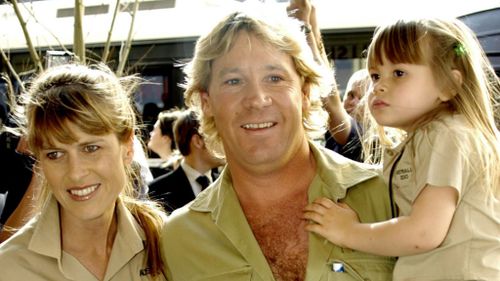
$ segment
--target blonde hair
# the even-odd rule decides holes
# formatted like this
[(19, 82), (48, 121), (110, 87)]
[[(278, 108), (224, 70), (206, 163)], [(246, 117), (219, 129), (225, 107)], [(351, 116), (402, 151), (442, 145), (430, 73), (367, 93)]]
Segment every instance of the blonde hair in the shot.
[(343, 100), (345, 100), (347, 92), (351, 90), (357, 85), (361, 88), (363, 92), (362, 91), (363, 97), (364, 97), (369, 87), (371, 80), (370, 75), (367, 69), (363, 68), (354, 72), (350, 77), (347, 84)]
[[(115, 134), (121, 143), (128, 142), (136, 131), (136, 114), (133, 108), (131, 95), (140, 78), (136, 76), (131, 76), (119, 78), (107, 67), (103, 64), (88, 66), (72, 64), (60, 66), (48, 69), (33, 81), (28, 92), (24, 94), (22, 100), (25, 106), (26, 132), (28, 145), (36, 158), (43, 147), (55, 140), (65, 143), (76, 141), (75, 137), (67, 128), (68, 121), (73, 123), (86, 133), (96, 135)], [(163, 261), (158, 251), (160, 231), (165, 218), (163, 211), (155, 203), (143, 200), (137, 200), (137, 192), (132, 183), (137, 179), (130, 164), (125, 169), (129, 178), (128, 183), (119, 196), (144, 230), (146, 237), (147, 263), (154, 277), (162, 273)], [(45, 181), (44, 188), (43, 203), (48, 199), (49, 191)]]
[[(487, 192), (499, 196), (500, 187), (500, 143), (499, 132), (495, 124), (495, 120), (499, 113), (495, 113), (500, 93), (500, 82), (473, 32), (464, 24), (456, 19), (416, 19), (407, 21), (400, 20), (390, 25), (377, 28), (368, 50), (368, 68), (374, 65), (382, 64), (383, 56), (393, 63), (405, 63), (429, 65), (436, 81), (443, 92), (449, 92), (452, 96), (445, 106), (438, 108), (438, 112), (432, 112), (426, 119), (426, 123), (437, 115), (446, 112), (461, 114), (466, 118), (477, 134), (475, 138), (474, 150), (478, 153), (481, 163), (473, 163), (483, 168), (482, 175)], [(381, 135), (381, 139), (387, 144), (391, 143), (383, 131), (378, 130)], [(453, 69), (461, 73), (462, 78), (459, 82), (452, 74)]]
[(208, 91), (212, 62), (227, 53), (232, 47), (237, 36), (242, 32), (247, 32), (273, 47), (290, 55), (303, 84), (309, 87), (309, 105), (303, 113), (303, 124), (309, 138), (314, 138), (323, 134), (328, 116), (322, 107), (321, 97), (325, 96), (330, 93), (334, 82), (331, 70), (326, 66), (320, 66), (314, 59), (310, 48), (307, 43), (305, 36), (300, 29), (300, 24), (297, 20), (289, 18), (286, 14), (280, 15), (273, 14), (270, 18), (262, 15), (256, 15), (245, 12), (234, 12), (226, 17), (213, 28), (211, 32), (200, 38), (197, 42), (193, 59), (184, 68), (187, 77), (185, 85), (185, 101), (188, 106), (195, 110), (200, 118), (200, 131), (204, 136), (208, 148), (216, 155), (220, 157), (224, 157), (224, 151), (220, 137), (216, 129), (214, 118), (210, 118), (204, 115), (201, 109), (200, 93)]

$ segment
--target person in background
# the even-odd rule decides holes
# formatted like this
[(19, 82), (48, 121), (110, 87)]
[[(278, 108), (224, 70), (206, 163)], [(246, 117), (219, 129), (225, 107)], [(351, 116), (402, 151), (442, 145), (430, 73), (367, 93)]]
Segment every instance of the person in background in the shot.
[(154, 178), (149, 166), (144, 144), (142, 142), (139, 134), (135, 134), (133, 141), (134, 156), (132, 164), (132, 168), (135, 170), (134, 174), (137, 175), (136, 179), (135, 188), (138, 192), (138, 198), (142, 198), (148, 194), (148, 188), (147, 184), (153, 180)]
[[(190, 203), (176, 210), (169, 216), (162, 234), (161, 249), (166, 261), (165, 268), (168, 280), (307, 280), (390, 280), (394, 259), (342, 248), (327, 242), (324, 238), (306, 231), (307, 221), (303, 219), (303, 211), (308, 203), (323, 196), (355, 206), (363, 222), (372, 222), (390, 218), (389, 193), (378, 172), (367, 165), (351, 161), (317, 144), (314, 139), (323, 134), (327, 116), (322, 106), (321, 97), (331, 92), (333, 75), (330, 68), (317, 63), (306, 39), (311, 33), (304, 32), (299, 21), (288, 17), (285, 11), (278, 13), (261, 2), (255, 11), (231, 13), (197, 41), (193, 60), (186, 67), (187, 80), (185, 95), (186, 104), (200, 116), (200, 131), (208, 148), (218, 156), (225, 156), (227, 164), (217, 180)], [(310, 1), (299, 1), (310, 6)]]
[(178, 151), (174, 138), (173, 125), (179, 114), (180, 110), (175, 108), (158, 113), (158, 118), (154, 125), (153, 129), (150, 133), (150, 137), (147, 144), (148, 148), (160, 157), (159, 161), (153, 161), (154, 158), (149, 158), (148, 160), (154, 178), (167, 173), (177, 168), (181, 159), (181, 155)]
[(141, 127), (142, 131), (141, 137), (145, 144), (149, 141), (149, 134), (153, 129), (154, 125), (157, 120), (158, 115), (161, 111), (157, 104), (152, 102), (147, 102), (149, 103), (144, 104), (142, 111), (141, 121), (142, 129)]
[[(329, 113), (330, 116), (328, 129), (325, 134), (325, 147), (334, 151), (352, 160), (361, 162), (370, 159), (371, 155), (363, 155), (363, 151), (361, 142), (363, 129), (362, 121), (364, 117), (364, 112), (361, 100), (364, 96), (369, 86), (370, 78), (368, 71), (365, 69), (361, 69), (352, 74), (348, 82), (344, 96), (343, 103), (343, 109), (340, 105), (337, 96), (330, 95), (325, 101), (325, 108)], [(335, 116), (344, 116), (345, 120), (341, 121)], [(345, 113), (349, 114), (346, 117)]]
[(199, 122), (194, 111), (188, 109), (178, 113), (177, 119), (174, 123), (174, 137), (176, 145), (183, 157), (178, 168), (168, 173), (159, 177), (149, 184), (149, 194), (151, 198), (160, 201), (168, 212), (183, 206), (194, 199), (199, 193), (215, 180), (218, 175), (217, 167), (223, 165), (223, 161), (215, 157), (207, 150), (204, 139), (199, 132)]
[(371, 82), (371, 78), (368, 71), (365, 69), (360, 69), (353, 73), (348, 81), (343, 98), (343, 106), (347, 113), (357, 121), (362, 122), (364, 114), (362, 107), (358, 106), (362, 104), (361, 102), (365, 96), (365, 94), (368, 90)]
[(393, 219), (374, 223), (359, 222), (355, 212), (326, 198), (321, 198), (309, 205), (304, 217), (313, 221), (308, 230), (321, 235), (340, 246), (386, 256), (399, 256), (394, 272), (394, 280), (500, 280), (500, 134), (495, 125), (493, 103), (500, 95), (500, 82), (473, 32), (457, 19), (429, 19), (399, 20), (385, 26), (378, 27), (368, 50), (368, 67), (374, 88), (368, 95), (369, 110), (380, 127), (380, 138), (385, 141), (384, 127), (398, 128), (405, 138), (399, 143), (385, 142), (384, 175), (396, 204), (393, 209)]
[(33, 80), (29, 92), (23, 95), (27, 143), (41, 172), (44, 187), (38, 200), (41, 209), (38, 214), (9, 239), (0, 245), (0, 280), (165, 280), (162, 269), (164, 261), (158, 251), (159, 234), (165, 220), (164, 211), (151, 201), (137, 200), (131, 164), (133, 160), (133, 141), (137, 127), (130, 95), (134, 92), (130, 86), (137, 84), (137, 77), (133, 76), (118, 78), (104, 65), (89, 66), (69, 64), (50, 68)]
[[(324, 108), (329, 114), (327, 129), (324, 135), (325, 147), (342, 155), (354, 161), (363, 162), (365, 158), (369, 159), (369, 155), (364, 156), (360, 139), (360, 127), (357, 121), (346, 108), (346, 102), (342, 103), (336, 84), (334, 84), (329, 95), (323, 97)], [(291, 1), (287, 7), (287, 12), (290, 16), (300, 20), (303, 24), (303, 29), (307, 35), (307, 41), (313, 53), (314, 59), (320, 64), (326, 67), (333, 69), (334, 65), (327, 57), (321, 37), (321, 33), (317, 21), (315, 7), (308, 1), (295, 1)]]
[(5, 130), (0, 136), (0, 154), (2, 161), (0, 161), (0, 176), (2, 180), (0, 184), (0, 192), (3, 196), (3, 207), (0, 207), (0, 243), (6, 240), (27, 222), (34, 214), (34, 200), (39, 192), (40, 180), (37, 172), (33, 172), (36, 168), (33, 160), (28, 150), (25, 138), (19, 136), (10, 131)]

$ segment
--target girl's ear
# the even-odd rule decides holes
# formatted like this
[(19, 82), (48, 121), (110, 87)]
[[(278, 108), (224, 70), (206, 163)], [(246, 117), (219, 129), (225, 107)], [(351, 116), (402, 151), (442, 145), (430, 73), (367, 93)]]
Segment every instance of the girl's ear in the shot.
[(452, 75), (455, 81), (460, 85), (464, 84), (463, 83), (463, 78), (462, 73), (458, 70), (454, 69), (453, 71), (452, 69)]
[(211, 106), (209, 102), (209, 93), (205, 91), (199, 93), (200, 97), (201, 107), (202, 110), (204, 115), (208, 117), (212, 117), (212, 111)]
[[(439, 97), (441, 101), (446, 102), (453, 98), (454, 98), (457, 93), (457, 91), (456, 91), (452, 89), (452, 90), (445, 92), (442, 93), (440, 97)], [(451, 74), (457, 85), (461, 86), (463, 83), (463, 77), (461, 72), (455, 69), (451, 71)]]

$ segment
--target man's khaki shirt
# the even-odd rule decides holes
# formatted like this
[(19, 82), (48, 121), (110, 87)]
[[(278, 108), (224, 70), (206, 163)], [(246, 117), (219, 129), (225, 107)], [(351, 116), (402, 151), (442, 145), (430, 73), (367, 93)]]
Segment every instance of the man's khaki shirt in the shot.
[[(229, 170), (225, 169), (214, 185), (203, 192), (191, 203), (177, 210), (170, 216), (161, 238), (162, 252), (166, 260), (167, 279), (172, 281), (207, 280), (225, 281), (252, 280), (268, 281), (275, 280), (266, 259), (262, 253), (243, 212), (233, 188)], [(319, 197), (327, 197), (337, 201), (342, 199), (356, 211), (363, 222), (372, 222), (390, 219), (390, 209), (388, 189), (377, 172), (359, 163), (346, 159), (311, 142), (311, 147), (317, 166), (316, 176), (310, 185), (308, 196), (310, 202)], [(309, 234), (309, 250), (306, 281), (348, 280), (391, 280), (394, 259), (382, 257), (337, 247), (318, 235)]]

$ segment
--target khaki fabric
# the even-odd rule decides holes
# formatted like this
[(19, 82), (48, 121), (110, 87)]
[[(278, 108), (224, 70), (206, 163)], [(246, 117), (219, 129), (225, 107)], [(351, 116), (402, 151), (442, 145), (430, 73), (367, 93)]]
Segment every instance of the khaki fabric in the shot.
[(448, 233), (442, 245), (429, 252), (412, 256), (400, 257), (394, 270), (394, 280), (500, 280), (500, 201), (485, 200), (485, 193), (479, 185), (479, 177), (478, 156), (475, 152), (475, 130), (467, 125), (463, 116), (458, 115), (444, 117), (432, 122), (419, 130), (405, 143), (395, 149), (385, 152), (384, 176), (388, 179), (395, 160), (403, 150), (403, 154), (394, 171), (392, 179), (395, 199), (400, 211), (400, 215), (408, 215), (411, 211), (411, 206), (426, 184), (437, 186), (450, 186), (456, 189), (459, 195), (457, 208)]
[[(167, 279), (173, 281), (198, 280), (215, 280), (219, 281), (256, 280), (269, 281), (274, 280), (270, 267), (262, 253), (243, 212), (233, 188), (230, 171), (226, 168), (216, 182), (208, 189), (199, 194), (193, 202), (175, 211), (169, 218), (162, 235), (161, 248), (166, 261)], [(321, 195), (336, 200), (343, 199), (357, 211), (362, 221), (370, 222), (388, 219), (390, 215), (388, 191), (378, 171), (370, 170), (364, 166), (311, 143), (311, 147), (317, 164), (317, 173), (310, 186), (308, 195), (310, 203)], [(306, 281), (349, 280), (391, 280), (394, 259), (381, 257), (337, 247), (317, 235), (309, 234), (309, 252)], [(333, 272), (332, 267), (343, 264), (344, 272)]]
[[(77, 259), (62, 251), (59, 219), (58, 202), (52, 197), (39, 216), (33, 219), (12, 237), (0, 245), (0, 281), (7, 281), (22, 280), (37, 281), (48, 280), (52, 281), (67, 280), (90, 281), (99, 280), (87, 270)], [(118, 222), (118, 228), (104, 281), (141, 280), (151, 280), (150, 276), (146, 274), (145, 265), (146, 255), (143, 245), (144, 233), (122, 202), (118, 200), (117, 206)], [(166, 280), (162, 275), (159, 280)]]

